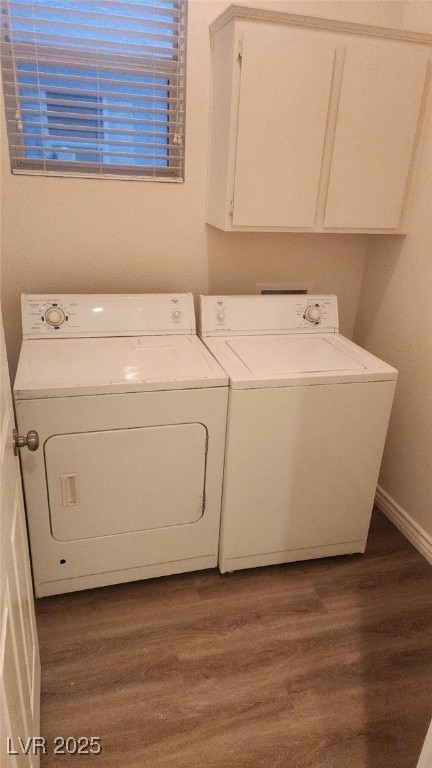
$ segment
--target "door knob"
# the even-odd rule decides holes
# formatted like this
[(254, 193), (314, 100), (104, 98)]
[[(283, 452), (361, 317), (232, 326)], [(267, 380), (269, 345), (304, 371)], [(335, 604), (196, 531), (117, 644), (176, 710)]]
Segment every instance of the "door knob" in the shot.
[(36, 451), (39, 446), (39, 438), (38, 433), (34, 430), (30, 430), (27, 434), (27, 436), (20, 436), (15, 428), (13, 431), (13, 440), (14, 454), (17, 455), (19, 449), (23, 447), (27, 447), (31, 451)]

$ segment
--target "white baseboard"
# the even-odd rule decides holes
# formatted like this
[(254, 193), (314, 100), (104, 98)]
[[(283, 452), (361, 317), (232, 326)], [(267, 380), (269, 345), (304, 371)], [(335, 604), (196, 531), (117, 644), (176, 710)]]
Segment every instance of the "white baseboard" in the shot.
[(432, 537), (417, 523), (413, 519), (404, 509), (395, 502), (385, 490), (378, 486), (377, 488), (375, 500), (377, 506), (394, 524), (414, 546), (425, 558), (428, 562), (432, 564)]

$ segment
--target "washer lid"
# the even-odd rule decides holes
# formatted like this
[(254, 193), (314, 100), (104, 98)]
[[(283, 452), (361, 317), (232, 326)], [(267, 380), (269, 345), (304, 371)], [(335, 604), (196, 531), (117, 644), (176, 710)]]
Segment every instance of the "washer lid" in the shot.
[(391, 380), (397, 378), (397, 371), (393, 368), (338, 334), (320, 334), (308, 335), (300, 334), (231, 337), (206, 339), (206, 344), (230, 376), (231, 389), (327, 383), (346, 383), (358, 381)]
[(357, 370), (366, 369), (363, 364), (336, 346), (331, 339), (325, 337), (309, 336), (304, 337), (299, 334), (295, 336), (280, 336), (263, 338), (241, 337), (226, 342), (228, 346), (251, 373), (255, 376), (263, 377), (277, 375), (289, 375), (293, 373)]
[(23, 341), (14, 388), (15, 399), (25, 399), (87, 395), (224, 386), (228, 385), (228, 377), (196, 335), (184, 336), (171, 336), (28, 340)]

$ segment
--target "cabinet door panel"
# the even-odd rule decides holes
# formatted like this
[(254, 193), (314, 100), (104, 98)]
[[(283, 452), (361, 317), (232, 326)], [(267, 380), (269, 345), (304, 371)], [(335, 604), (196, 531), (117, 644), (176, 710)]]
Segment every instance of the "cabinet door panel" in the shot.
[(335, 44), (306, 33), (283, 29), (258, 27), (244, 31), (235, 176), (233, 224), (247, 226), (312, 227), (314, 224), (335, 52)]
[(363, 41), (347, 45), (324, 224), (327, 227), (368, 228), (399, 228), (406, 185), (415, 138), (427, 68), (427, 57), (423, 51), (408, 49), (402, 45)]

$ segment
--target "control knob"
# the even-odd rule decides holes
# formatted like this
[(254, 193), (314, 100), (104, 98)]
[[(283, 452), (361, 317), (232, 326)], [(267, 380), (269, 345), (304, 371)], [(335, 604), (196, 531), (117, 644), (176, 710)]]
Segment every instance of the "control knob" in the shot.
[(304, 317), (308, 321), (315, 324), (319, 322), (321, 318), (321, 311), (319, 305), (310, 305), (306, 308)]
[(52, 326), (59, 326), (64, 323), (65, 319), (65, 314), (61, 308), (57, 307), (50, 307), (45, 311), (44, 316), (47, 323)]

